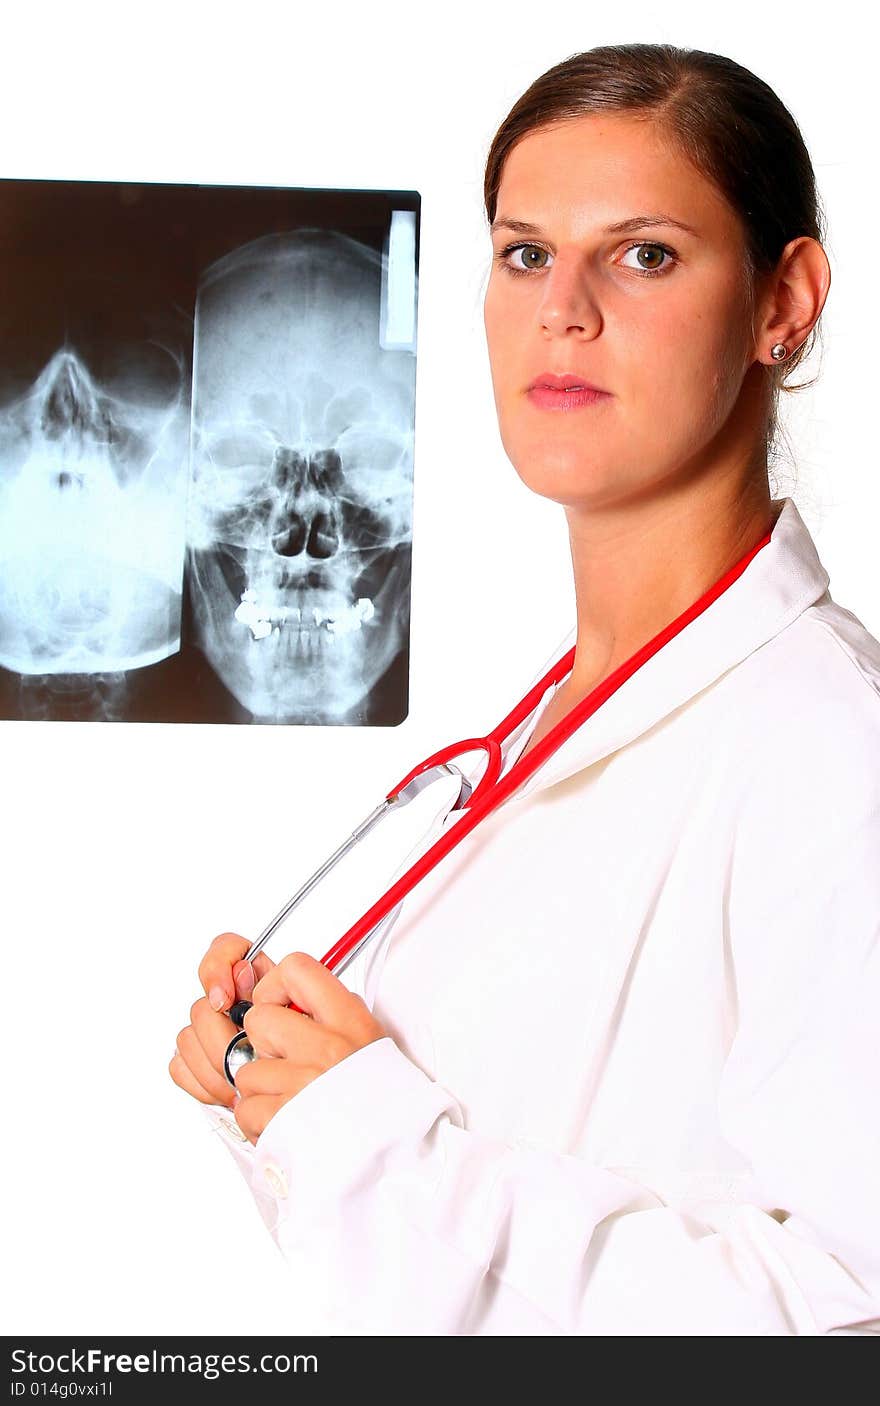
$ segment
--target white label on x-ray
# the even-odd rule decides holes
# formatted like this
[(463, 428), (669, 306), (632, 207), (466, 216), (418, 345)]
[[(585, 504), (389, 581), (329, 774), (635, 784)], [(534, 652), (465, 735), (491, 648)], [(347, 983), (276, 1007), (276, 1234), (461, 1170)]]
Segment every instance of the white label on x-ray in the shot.
[(380, 332), (380, 346), (387, 350), (407, 350), (416, 352), (415, 212), (399, 210), (392, 212), (387, 244), (387, 255), (383, 260)]

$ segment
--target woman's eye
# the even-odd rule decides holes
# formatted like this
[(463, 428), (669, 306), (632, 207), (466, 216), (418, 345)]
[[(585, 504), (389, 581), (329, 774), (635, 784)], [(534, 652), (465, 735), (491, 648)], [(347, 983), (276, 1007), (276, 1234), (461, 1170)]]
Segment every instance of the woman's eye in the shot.
[[(675, 263), (675, 256), (673, 252), (662, 244), (642, 242), (631, 246), (627, 249), (626, 254), (636, 252), (639, 260), (638, 267), (634, 270), (642, 275), (650, 277), (665, 274), (671, 263), (662, 261), (665, 259)], [(641, 262), (642, 254), (646, 250), (649, 263)], [(623, 266), (633, 268), (633, 264)]]
[[(498, 261), (506, 271), (515, 275), (528, 273), (533, 270), (540, 270), (548, 266), (545, 262), (541, 262), (549, 257), (548, 251), (534, 244), (520, 243), (509, 245), (502, 249), (496, 257)], [(522, 253), (525, 257), (523, 262), (515, 264), (508, 261), (508, 256)], [(538, 255), (538, 262), (534, 257)]]

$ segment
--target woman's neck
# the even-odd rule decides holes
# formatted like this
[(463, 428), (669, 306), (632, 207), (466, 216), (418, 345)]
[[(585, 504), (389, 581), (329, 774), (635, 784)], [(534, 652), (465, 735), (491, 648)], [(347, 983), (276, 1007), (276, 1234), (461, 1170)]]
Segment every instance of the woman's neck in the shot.
[(577, 609), (577, 637), (573, 671), (566, 683), (568, 696), (587, 692), (696, 601), (770, 529), (782, 504), (772, 501), (765, 477), (756, 484), (752, 475), (747, 485), (728, 485), (717, 480), (708, 487), (669, 493), (600, 510), (566, 507)]

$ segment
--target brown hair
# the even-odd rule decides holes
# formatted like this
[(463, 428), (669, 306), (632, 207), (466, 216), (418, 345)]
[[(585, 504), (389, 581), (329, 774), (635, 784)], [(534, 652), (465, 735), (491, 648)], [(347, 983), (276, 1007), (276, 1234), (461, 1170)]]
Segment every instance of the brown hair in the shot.
[[(745, 285), (752, 313), (755, 307), (757, 277), (773, 271), (787, 242), (804, 235), (824, 243), (825, 217), (817, 191), (814, 170), (797, 122), (773, 90), (751, 71), (722, 55), (665, 44), (629, 44), (597, 47), (568, 57), (539, 76), (516, 102), (494, 135), (485, 163), (484, 201), (489, 224), (494, 220), (504, 163), (514, 145), (528, 133), (558, 122), (601, 111), (639, 114), (658, 123), (673, 145), (725, 196), (743, 225), (746, 249)], [(786, 385), (783, 378), (812, 351), (819, 327), (818, 322), (805, 342), (789, 359), (765, 367), (771, 386), (770, 410), (765, 432), (765, 447), (769, 450), (778, 433), (778, 392), (803, 390), (815, 381)]]

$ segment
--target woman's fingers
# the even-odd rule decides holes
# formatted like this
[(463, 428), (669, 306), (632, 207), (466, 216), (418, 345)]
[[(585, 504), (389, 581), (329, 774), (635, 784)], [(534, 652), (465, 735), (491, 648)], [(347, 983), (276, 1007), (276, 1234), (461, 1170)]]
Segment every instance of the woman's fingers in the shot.
[[(232, 1098), (220, 1100), (205, 1088), (197, 1079), (178, 1050), (172, 1058), (168, 1067), (171, 1078), (182, 1090), (202, 1103), (213, 1105), (221, 1101), (231, 1106)], [(234, 1091), (227, 1087), (228, 1093), (234, 1097)]]
[(275, 965), (262, 951), (251, 962), (241, 961), (234, 964), (232, 970), (232, 976), (236, 993), (238, 999), (251, 1000), (255, 984)]
[(241, 960), (250, 945), (243, 936), (233, 933), (222, 933), (214, 939), (198, 969), (198, 976), (207, 997), (215, 1011), (229, 1009), (236, 999), (232, 975), (233, 964)]
[(206, 997), (201, 997), (193, 1005), (191, 1011), (191, 1024), (178, 1034), (177, 1049), (195, 1078), (203, 1088), (213, 1095), (212, 1101), (228, 1103), (233, 1092), (225, 1077), (223, 1063), (226, 1048), (238, 1030), (228, 1017), (213, 1010)]
[(224, 1056), (229, 1043), (238, 1032), (237, 1028), (227, 1016), (212, 1009), (207, 997), (200, 997), (193, 1005), (190, 1013), (191, 1023), (178, 1033), (176, 1054), (169, 1063), (169, 1072), (174, 1082), (201, 1102), (232, 1107), (236, 1092), (227, 1081), (223, 1067)]
[(172, 1081), (200, 1102), (232, 1106), (237, 1094), (226, 1079), (223, 1066), (225, 1051), (238, 1029), (225, 1013), (237, 1000), (251, 999), (255, 983), (269, 973), (275, 965), (263, 952), (251, 962), (243, 961), (251, 943), (239, 934), (227, 932), (215, 938), (197, 970), (205, 994), (192, 1005), (189, 1025), (178, 1034), (176, 1052), (168, 1065)]
[(190, 1014), (191, 1024), (212, 1067), (222, 1072), (223, 1056), (230, 1040), (238, 1033), (238, 1028), (226, 1014), (214, 1011), (206, 997), (202, 997), (193, 1003)]
[[(253, 965), (242, 961), (251, 943), (239, 934), (227, 932), (219, 935), (213, 940), (198, 969), (198, 976), (204, 991), (215, 1011), (226, 1011), (238, 999), (249, 999), (254, 984), (249, 979), (248, 969), (252, 965), (256, 978), (260, 979), (275, 964), (261, 952), (254, 960)], [(234, 974), (235, 967), (238, 974), (245, 973), (241, 980), (241, 990)]]
[(266, 1125), (287, 1100), (284, 1096), (274, 1095), (259, 1095), (247, 1099), (243, 1098), (236, 1104), (234, 1112), (235, 1119), (239, 1127), (253, 1145), (257, 1143), (258, 1139)]
[(194, 1027), (190, 1025), (179, 1032), (177, 1039), (177, 1051), (193, 1077), (197, 1082), (210, 1096), (211, 1102), (231, 1103), (230, 1096), (233, 1092), (223, 1074), (212, 1064), (200, 1042)]

